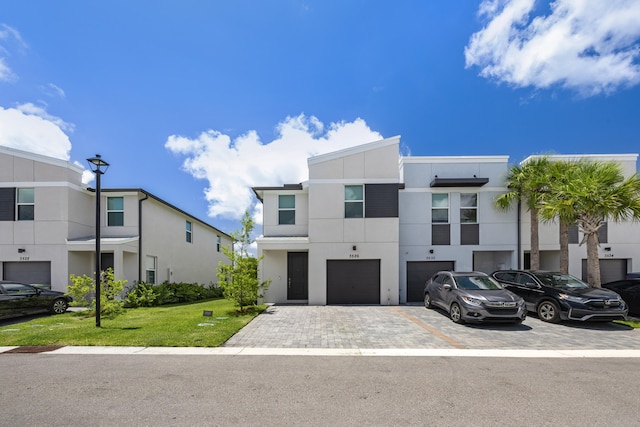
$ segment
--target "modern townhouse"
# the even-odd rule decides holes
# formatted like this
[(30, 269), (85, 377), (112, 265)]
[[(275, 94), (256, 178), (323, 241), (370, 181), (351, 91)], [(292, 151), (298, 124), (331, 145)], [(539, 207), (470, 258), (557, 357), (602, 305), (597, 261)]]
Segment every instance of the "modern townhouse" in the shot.
[[(93, 276), (95, 269), (95, 221), (96, 191), (82, 184), (82, 168), (70, 162), (0, 146), (0, 279), (11, 280), (48, 285), (55, 290), (65, 291), (71, 274)], [(220, 247), (232, 245), (230, 236), (141, 188), (120, 189), (103, 188), (101, 192), (101, 264), (103, 269), (113, 267), (116, 279), (126, 279), (130, 285), (139, 280), (157, 284), (164, 282), (194, 282), (205, 284), (216, 282), (216, 267), (220, 261), (228, 262)]]
[[(274, 187), (254, 187), (254, 192), (263, 204), (263, 237), (257, 239), (258, 255), (264, 257), (259, 268), (260, 280), (272, 279), (264, 301), (277, 303), (332, 304), (393, 304), (422, 301), (425, 280), (438, 270), (475, 270), (490, 273), (498, 269), (528, 267), (529, 227), (525, 210), (499, 211), (494, 206), (495, 197), (506, 191), (505, 178), (509, 167), (508, 156), (404, 157), (399, 156), (399, 136), (308, 159), (309, 181)], [(640, 266), (640, 227), (636, 224), (611, 224), (601, 233), (603, 278), (613, 280)], [(557, 224), (541, 224), (542, 268), (558, 269), (559, 237)], [(585, 247), (578, 245), (575, 229), (570, 250), (571, 273), (582, 278), (586, 255)], [(626, 173), (635, 173), (636, 155), (600, 156), (621, 162)]]

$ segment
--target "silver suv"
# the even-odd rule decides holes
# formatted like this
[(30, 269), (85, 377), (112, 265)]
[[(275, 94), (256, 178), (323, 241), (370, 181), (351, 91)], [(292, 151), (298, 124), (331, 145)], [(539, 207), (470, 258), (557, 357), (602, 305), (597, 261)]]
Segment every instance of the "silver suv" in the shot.
[(506, 322), (521, 323), (526, 317), (527, 311), (523, 299), (511, 292), (506, 290), (495, 280), (484, 273), (478, 272), (460, 272), (440, 271), (427, 281), (424, 293), (424, 304), (427, 309), (437, 306), (448, 312), (452, 321), (456, 323), (489, 321), (494, 322)]

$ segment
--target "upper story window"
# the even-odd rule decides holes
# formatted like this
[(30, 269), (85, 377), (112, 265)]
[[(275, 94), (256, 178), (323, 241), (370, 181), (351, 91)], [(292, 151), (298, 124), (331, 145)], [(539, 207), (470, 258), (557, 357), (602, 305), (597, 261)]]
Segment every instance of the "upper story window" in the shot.
[(221, 251), (221, 237), (218, 235), (217, 234), (216, 241), (216, 251), (219, 252)]
[(477, 200), (477, 193), (460, 193), (460, 223), (477, 223), (477, 207), (478, 209)]
[(278, 195), (278, 224), (282, 225), (285, 224), (295, 224), (295, 195)]
[(157, 261), (157, 257), (153, 256), (146, 256), (146, 284), (156, 284)]
[(432, 194), (432, 223), (449, 223), (449, 194)]
[(124, 197), (107, 197), (107, 226), (124, 226)]
[(192, 224), (190, 221), (186, 221), (186, 242), (191, 243), (192, 243)]
[(16, 196), (17, 203), (16, 204), (16, 217), (18, 221), (34, 221), (34, 212), (35, 208), (34, 197), (34, 188), (18, 188)]
[(345, 185), (345, 218), (363, 218), (364, 214), (364, 193), (362, 185)]

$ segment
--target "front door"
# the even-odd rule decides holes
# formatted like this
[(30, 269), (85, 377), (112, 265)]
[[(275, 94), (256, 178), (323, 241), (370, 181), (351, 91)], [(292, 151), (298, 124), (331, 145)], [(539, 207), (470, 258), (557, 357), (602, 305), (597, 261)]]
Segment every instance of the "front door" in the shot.
[(288, 278), (287, 283), (287, 300), (308, 300), (308, 252), (289, 252), (287, 255), (287, 274)]

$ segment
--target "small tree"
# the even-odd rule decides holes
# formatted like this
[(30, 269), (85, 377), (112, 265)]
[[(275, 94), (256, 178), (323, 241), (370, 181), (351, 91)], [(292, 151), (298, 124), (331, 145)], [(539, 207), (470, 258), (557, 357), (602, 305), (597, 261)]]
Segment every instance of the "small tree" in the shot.
[[(123, 302), (121, 298), (122, 292), (127, 281), (125, 280), (115, 280), (112, 267), (106, 270), (101, 272), (101, 305), (100, 313), (106, 315), (115, 315), (121, 312), (123, 307)], [(86, 275), (78, 276), (71, 274), (70, 277), (72, 284), (68, 286), (68, 293), (74, 298), (73, 305), (80, 305), (87, 304), (92, 312), (96, 311), (95, 290), (95, 279)]]
[(231, 233), (232, 240), (240, 246), (236, 248), (223, 247), (222, 250), (229, 260), (230, 264), (220, 262), (217, 271), (217, 276), (219, 280), (219, 285), (223, 288), (224, 297), (234, 301), (241, 311), (247, 306), (256, 304), (259, 297), (264, 296), (260, 293), (267, 289), (271, 281), (269, 280), (260, 283), (258, 277), (258, 264), (262, 257), (256, 258), (249, 254), (248, 249), (252, 242), (251, 233), (254, 227), (254, 223), (248, 211), (246, 211), (241, 221), (242, 230)]

